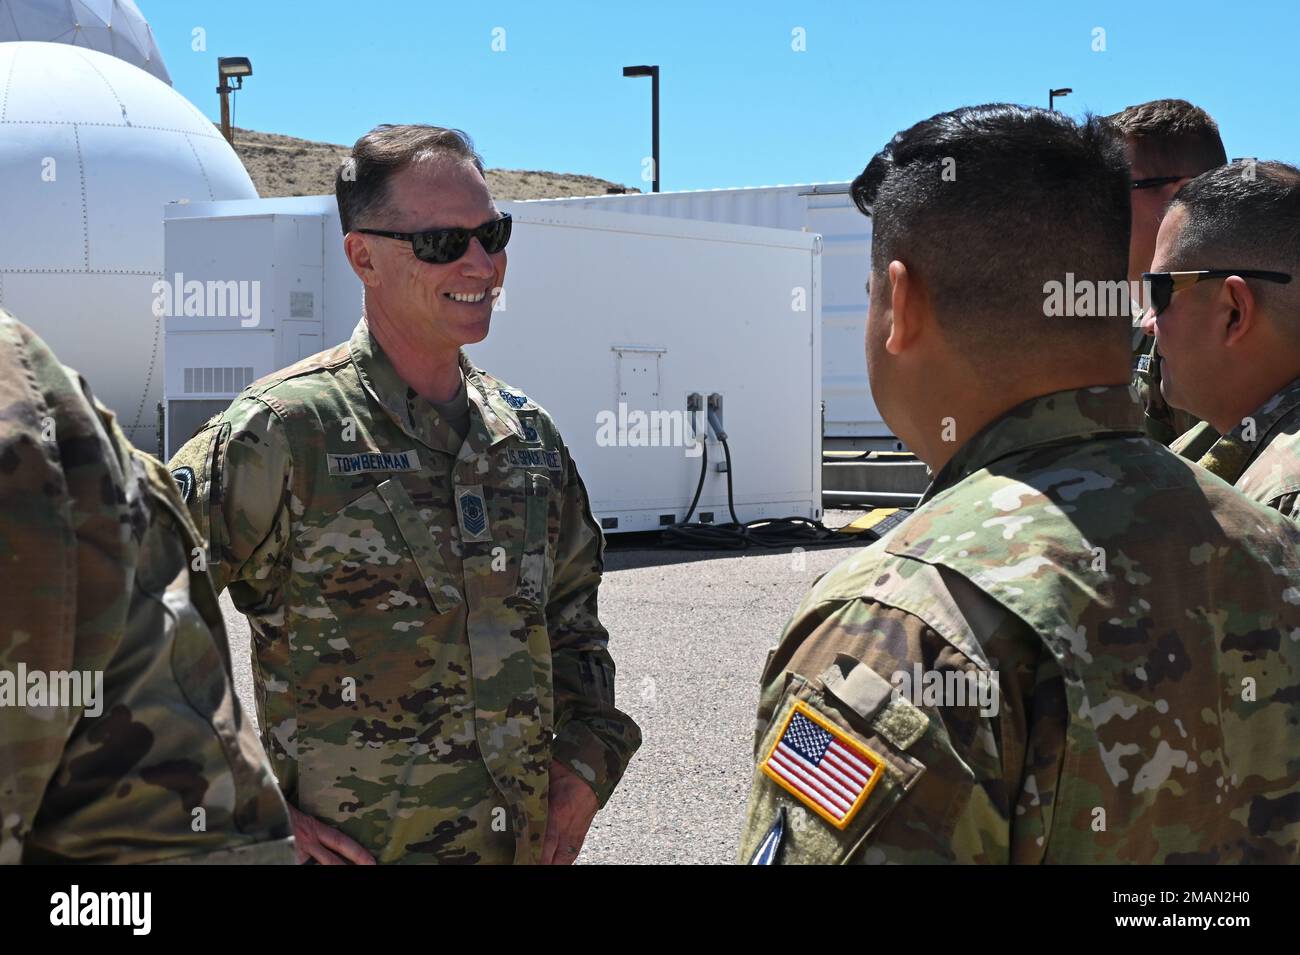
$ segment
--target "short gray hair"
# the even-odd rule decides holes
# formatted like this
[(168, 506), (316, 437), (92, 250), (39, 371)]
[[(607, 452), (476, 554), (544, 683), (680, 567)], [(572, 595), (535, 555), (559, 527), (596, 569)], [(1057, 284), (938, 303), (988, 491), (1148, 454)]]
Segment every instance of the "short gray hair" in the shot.
[(389, 182), (394, 174), (412, 164), (437, 155), (446, 155), (473, 165), (480, 174), (484, 173), (483, 163), (469, 136), (461, 130), (421, 124), (398, 125), (384, 124), (376, 127), (356, 141), (350, 155), (336, 172), (335, 191), (342, 231), (345, 235), (365, 220), (370, 220), (387, 210)]

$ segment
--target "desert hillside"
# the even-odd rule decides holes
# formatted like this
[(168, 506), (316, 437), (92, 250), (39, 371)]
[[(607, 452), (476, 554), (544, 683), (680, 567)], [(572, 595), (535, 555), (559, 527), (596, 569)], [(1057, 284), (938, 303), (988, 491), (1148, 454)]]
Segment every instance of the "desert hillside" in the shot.
[[(335, 171), (351, 147), (237, 128), (235, 132), (235, 148), (262, 197), (332, 194)], [(640, 190), (587, 175), (525, 170), (487, 169), (486, 178), (494, 197), (500, 199), (528, 199), (599, 195), (610, 193), (639, 192)]]

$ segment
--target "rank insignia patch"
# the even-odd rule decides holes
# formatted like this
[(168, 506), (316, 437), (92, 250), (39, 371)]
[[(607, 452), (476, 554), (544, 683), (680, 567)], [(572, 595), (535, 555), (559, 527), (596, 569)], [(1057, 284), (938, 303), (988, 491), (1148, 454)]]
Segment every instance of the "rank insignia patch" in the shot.
[(798, 701), (792, 709), (774, 745), (761, 765), (763, 772), (837, 829), (845, 829), (864, 803), (884, 771), (882, 759), (852, 739), (842, 730), (815, 712), (802, 701)]
[(485, 541), (491, 539), (485, 507), (482, 485), (456, 487), (456, 501), (462, 537), (464, 541)]
[(526, 396), (510, 392), (504, 389), (498, 389), (498, 393), (507, 404), (513, 409), (518, 410), (522, 408), (527, 404), (529, 400)]
[(1151, 355), (1140, 355), (1135, 362), (1135, 369), (1138, 374), (1148, 374), (1150, 370)]

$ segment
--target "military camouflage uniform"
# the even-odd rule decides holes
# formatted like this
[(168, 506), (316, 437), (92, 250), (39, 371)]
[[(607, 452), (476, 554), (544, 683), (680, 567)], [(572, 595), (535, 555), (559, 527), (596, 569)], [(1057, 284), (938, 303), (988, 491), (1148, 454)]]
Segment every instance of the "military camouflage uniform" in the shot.
[[(95, 403), (84, 380), (63, 366), (31, 331), (0, 311), (0, 560), (4, 561), (0, 653), (0, 669), (11, 695), (0, 690), (0, 862), (294, 862), (288, 814), (262, 750), (233, 693), (227, 643), (219, 607), (208, 576), (190, 563), (203, 551), (176, 488), (162, 464), (130, 446), (110, 412)], [(12, 691), (73, 672), (102, 674), (102, 699), (81, 702), (15, 695)]]
[[(794, 616), (763, 674), (756, 742), (756, 771), (741, 856), (789, 862), (1295, 862), (1300, 848), (1300, 641), (1300, 530), (1141, 435), (1141, 411), (1129, 387), (1062, 391), (1024, 403), (979, 432), (943, 467), (912, 517), (822, 578)], [(929, 672), (985, 675), (1001, 688), (996, 715), (946, 698), (918, 699), (893, 692), (896, 672), (915, 674), (914, 664)], [(818, 768), (819, 751), (858, 754), (856, 774), (833, 760), (804, 790), (829, 789), (821, 804), (776, 782), (785, 756), (777, 745), (811, 755), (786, 776)]]
[(1229, 433), (1220, 437), (1206, 425), (1188, 432), (1171, 449), (1192, 460), (1234, 486), (1249, 498), (1276, 510), (1293, 520), (1300, 520), (1300, 378), (1288, 385)]
[(265, 744), (288, 802), (350, 835), (383, 862), (529, 862), (539, 860), (546, 826), (549, 766), (559, 760), (589, 783), (603, 806), (641, 740), (636, 724), (614, 706), (614, 668), (596, 609), (604, 546), (576, 468), (549, 415), (523, 395), (461, 360), (471, 406), (470, 430), (463, 444), (434, 409), (400, 379), (362, 318), (350, 341), (255, 383), (180, 450), (171, 465), (182, 480), (193, 481), (190, 509), (211, 544), (214, 576), (252, 623), (258, 710)]

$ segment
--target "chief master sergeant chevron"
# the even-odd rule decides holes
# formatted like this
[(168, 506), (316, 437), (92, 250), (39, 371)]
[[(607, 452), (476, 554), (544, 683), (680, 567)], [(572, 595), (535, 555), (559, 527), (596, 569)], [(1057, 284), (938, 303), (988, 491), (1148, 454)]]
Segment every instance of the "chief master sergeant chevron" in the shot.
[(754, 778), (741, 857), (758, 862), (1296, 862), (1300, 846), (1300, 535), (1293, 524), (1142, 434), (1142, 410), (1129, 386), (1129, 324), (1125, 317), (1045, 318), (1043, 288), (1069, 272), (1090, 282), (1112, 281), (1126, 270), (1130, 188), (1121, 146), (1104, 122), (1006, 104), (943, 113), (898, 134), (853, 183), (853, 198), (874, 221), (867, 352), (872, 391), (890, 427), (936, 474), (919, 507), (908, 519), (823, 577), (796, 613), (762, 675)]
[(462, 132), (429, 126), (379, 126), (358, 141), (335, 181), (346, 255), (364, 286), (364, 313), (350, 341), (256, 382), (182, 448), (171, 464), (212, 553), (211, 570), (253, 626), (255, 684), (263, 739), (294, 819), (300, 861), (434, 863), (572, 862), (598, 807), (608, 799), (641, 740), (636, 724), (614, 706), (614, 667), (596, 610), (604, 546), (577, 470), (551, 418), (522, 392), (473, 367), (459, 347), (485, 338), (505, 270), (510, 220), (498, 213), (483, 178), (481, 161)]

